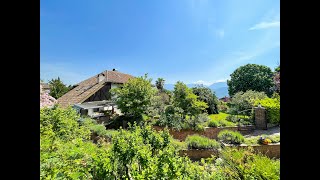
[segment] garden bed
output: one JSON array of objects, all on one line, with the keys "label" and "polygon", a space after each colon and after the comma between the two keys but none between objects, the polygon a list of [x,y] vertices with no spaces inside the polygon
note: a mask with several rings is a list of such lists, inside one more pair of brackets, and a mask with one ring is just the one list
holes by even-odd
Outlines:
[{"label": "garden bed", "polygon": [[[225,130],[237,131],[244,135],[250,134],[253,130],[253,128],[251,125],[250,128],[243,128],[246,126],[242,126],[239,131],[239,127],[237,126],[232,126],[230,127],[205,127],[203,131],[198,131],[187,129],[183,129],[179,131],[171,128],[167,128],[169,129],[169,133],[173,136],[173,138],[183,141],[185,140],[187,136],[195,134],[198,134],[207,137],[211,139],[217,139],[217,136],[220,131]],[[157,126],[153,126],[154,129],[158,131],[162,130],[165,128],[163,127]]]},{"label": "garden bed", "polygon": [[249,145],[243,144],[236,146],[222,143],[226,147],[232,147],[240,149],[241,148],[247,149],[251,148],[253,149],[255,153],[260,153],[265,155],[270,158],[276,158],[276,159],[280,158],[280,143],[274,143],[266,145]]}]

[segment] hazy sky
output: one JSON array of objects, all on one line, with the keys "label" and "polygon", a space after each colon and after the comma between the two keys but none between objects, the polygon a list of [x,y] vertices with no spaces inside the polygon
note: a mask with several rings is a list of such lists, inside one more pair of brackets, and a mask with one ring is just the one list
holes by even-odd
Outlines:
[{"label": "hazy sky", "polygon": [[225,81],[236,68],[247,63],[262,64],[274,69],[280,61],[280,4],[278,0],[167,0],[65,0],[41,0],[40,13],[40,49],[40,73],[41,79],[46,81],[59,76],[67,84],[74,84],[105,70],[117,69],[122,72],[136,76],[140,76],[148,73],[151,78],[155,79],[161,77],[165,79],[167,83],[174,83],[179,80],[188,83],[200,82],[207,84],[219,81]]}]

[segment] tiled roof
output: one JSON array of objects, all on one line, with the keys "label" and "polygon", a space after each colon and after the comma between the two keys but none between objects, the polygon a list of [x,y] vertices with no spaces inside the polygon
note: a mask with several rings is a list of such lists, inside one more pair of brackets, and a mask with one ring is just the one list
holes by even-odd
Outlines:
[{"label": "tiled roof", "polygon": [[[76,87],[65,94],[57,100],[59,105],[64,108],[65,108],[70,105],[73,105],[77,103],[82,103],[92,95],[102,88],[105,84],[105,82],[120,83],[124,83],[130,80],[128,79],[133,77],[133,76],[116,71],[105,71],[103,72],[98,74],[94,76],[79,83],[78,83]],[[100,75],[103,74],[105,78],[102,82],[98,82],[98,75]]]},{"label": "tiled roof", "polygon": [[50,87],[48,83],[39,83],[42,85],[43,89],[50,89]]}]

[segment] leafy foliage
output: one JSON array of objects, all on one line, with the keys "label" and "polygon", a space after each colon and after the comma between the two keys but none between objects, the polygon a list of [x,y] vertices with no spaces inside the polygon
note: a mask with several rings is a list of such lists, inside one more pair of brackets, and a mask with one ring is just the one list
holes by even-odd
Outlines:
[{"label": "leafy foliage", "polygon": [[65,85],[60,79],[60,77],[56,78],[58,79],[54,79],[50,80],[48,84],[49,84],[50,88],[50,95],[56,99],[60,98],[62,96],[67,93],[70,89],[70,88]]},{"label": "leafy foliage", "polygon": [[198,100],[205,102],[208,104],[208,108],[206,108],[208,114],[217,114],[219,113],[217,105],[218,104],[218,100],[214,93],[211,89],[202,85],[198,85],[197,87],[193,87],[192,90],[194,94],[198,96]]},{"label": "leafy foliage", "polygon": [[175,84],[175,85],[173,93],[174,93],[174,105],[177,107],[181,108],[183,111],[183,116],[189,115],[193,116],[199,114],[205,110],[209,106],[205,102],[198,100],[198,96],[194,94],[190,88],[189,88],[183,83],[179,81]]},{"label": "leafy foliage", "polygon": [[123,114],[130,116],[139,116],[146,112],[148,106],[150,106],[152,101],[152,98],[156,92],[152,87],[151,83],[151,79],[147,79],[147,75],[143,76],[145,77],[132,78],[128,80],[129,81],[125,83],[122,88],[115,88],[110,90],[111,93],[117,97],[116,99],[116,103]]},{"label": "leafy foliage", "polygon": [[242,92],[237,92],[233,97],[230,103],[229,102],[230,106],[229,113],[232,114],[240,114],[250,116],[252,112],[252,109],[256,100],[260,100],[265,98],[267,97],[265,93],[263,92],[259,92],[248,90],[250,91]]},{"label": "leafy foliage", "polygon": [[278,124],[280,123],[280,96],[276,96],[278,97],[270,98],[266,98],[259,100],[258,99],[255,103],[255,105],[261,104],[260,105],[266,109],[267,115],[267,120],[269,123]]},{"label": "leafy foliage", "polygon": [[158,78],[155,83],[156,83],[157,90],[158,89],[161,93],[163,91],[164,87],[165,80],[162,78]]},{"label": "leafy foliage", "polygon": [[220,147],[220,143],[219,143],[215,140],[214,139],[210,139],[206,137],[198,135],[191,135],[193,136],[188,136],[185,141],[189,149],[213,149],[218,150]]},{"label": "leafy foliage", "polygon": [[238,132],[227,130],[223,130],[218,133],[218,139],[225,143],[229,144],[233,144],[238,145],[242,143],[243,141],[244,143],[244,137]]},{"label": "leafy foliage", "polygon": [[219,100],[217,107],[218,107],[219,112],[225,113],[228,112],[229,108],[228,103],[223,101]]},{"label": "leafy foliage", "polygon": [[199,114],[193,117],[188,118],[187,121],[188,127],[194,130],[199,131],[203,131],[204,129],[203,125],[202,124],[210,120],[210,119],[207,114],[203,113],[204,114]]},{"label": "leafy foliage", "polygon": [[246,64],[248,65],[241,66],[234,71],[231,75],[231,79],[227,81],[228,87],[229,95],[233,97],[233,95],[240,91],[245,92],[249,90],[261,92],[265,92],[267,95],[271,95],[272,93],[271,89],[273,85],[273,78],[272,80],[273,75],[272,70],[268,67],[263,65],[251,64]]},{"label": "leafy foliage", "polygon": [[183,119],[180,114],[182,114],[183,110],[180,108],[172,106],[167,106],[165,110],[165,113],[161,114],[160,119],[159,117],[158,125],[163,126],[170,127],[179,130],[182,128],[181,125],[183,121]]},{"label": "leafy foliage", "polygon": [[273,160],[261,154],[254,154],[252,150],[248,150],[242,149],[238,150],[233,148],[225,148],[221,153],[221,159],[223,160],[217,163],[217,170],[222,172],[225,179],[261,179],[276,180],[280,179],[280,160]]}]

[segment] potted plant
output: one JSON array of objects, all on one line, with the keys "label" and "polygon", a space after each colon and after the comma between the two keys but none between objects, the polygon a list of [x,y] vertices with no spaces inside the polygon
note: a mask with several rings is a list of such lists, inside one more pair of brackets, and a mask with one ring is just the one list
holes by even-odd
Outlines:
[{"label": "potted plant", "polygon": [[272,142],[271,139],[267,138],[260,137],[259,142],[259,144],[267,145],[271,143]]}]

